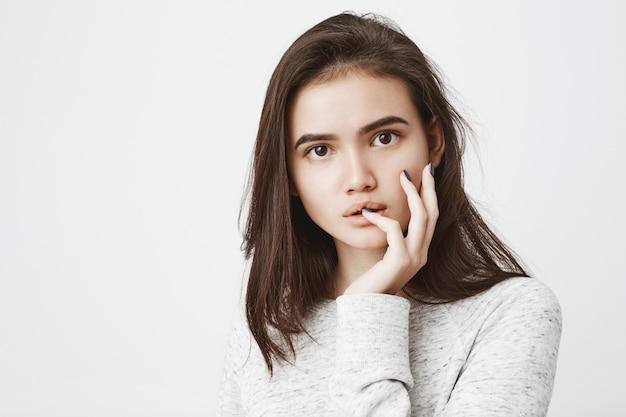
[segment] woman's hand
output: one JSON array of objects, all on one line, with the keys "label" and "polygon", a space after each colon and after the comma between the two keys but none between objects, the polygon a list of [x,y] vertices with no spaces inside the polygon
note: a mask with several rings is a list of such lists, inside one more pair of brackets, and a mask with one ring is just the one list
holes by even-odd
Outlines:
[{"label": "woman's hand", "polygon": [[430,172],[431,168],[430,164],[423,169],[420,193],[403,172],[400,179],[401,185],[406,195],[411,216],[405,237],[398,221],[364,209],[362,213],[366,219],[386,233],[388,246],[386,253],[381,260],[355,281],[345,290],[344,294],[365,293],[378,293],[397,294],[407,283],[427,262],[428,249],[433,236],[437,219],[439,214],[434,179]]}]

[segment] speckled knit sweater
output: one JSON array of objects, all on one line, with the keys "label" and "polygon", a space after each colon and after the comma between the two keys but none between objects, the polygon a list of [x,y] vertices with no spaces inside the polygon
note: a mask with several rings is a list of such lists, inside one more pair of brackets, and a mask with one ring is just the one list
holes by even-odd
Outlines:
[{"label": "speckled knit sweater", "polygon": [[218,416],[395,416],[488,417],[545,416],[551,397],[561,332],[561,310],[553,292],[538,279],[513,277],[476,296],[451,303],[434,305],[419,303],[391,295],[365,294],[342,296],[334,300],[324,300],[315,306],[307,320],[308,335],[296,337],[296,357],[292,364],[279,364],[270,380],[264,361],[242,317],[237,320],[232,333],[218,403]]}]

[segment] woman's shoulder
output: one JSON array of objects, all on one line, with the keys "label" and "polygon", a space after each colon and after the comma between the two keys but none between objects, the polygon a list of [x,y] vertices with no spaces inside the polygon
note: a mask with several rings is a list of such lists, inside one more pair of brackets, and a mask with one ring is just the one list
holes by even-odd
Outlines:
[{"label": "woman's shoulder", "polygon": [[505,323],[511,326],[537,326],[543,323],[552,323],[560,329],[562,319],[560,304],[554,292],[545,282],[533,277],[514,277],[505,280],[476,295],[452,302],[441,304],[426,304],[419,302],[412,304],[412,317],[418,327],[423,326],[423,322],[438,323],[453,333],[460,335],[475,334],[493,326],[499,326]]},{"label": "woman's shoulder", "polygon": [[[482,303],[489,302],[499,305],[504,305],[519,309],[534,308],[546,308],[560,311],[560,305],[557,297],[553,290],[544,282],[537,278],[529,277],[513,277],[505,280],[493,286],[484,292],[476,296],[476,300]],[[468,299],[469,302],[473,301]]]},{"label": "woman's shoulder", "polygon": [[245,310],[242,305],[238,303],[232,314],[230,329],[230,335],[228,340],[227,355],[232,364],[236,366],[242,366],[250,355],[253,346],[251,333],[247,322]]},{"label": "woman's shoulder", "polygon": [[446,308],[448,313],[462,328],[477,323],[483,328],[487,325],[505,322],[515,326],[537,326],[543,323],[552,323],[560,329],[562,317],[560,304],[555,293],[545,282],[533,277],[513,277],[505,280],[493,286],[487,290],[474,296],[448,304]]},{"label": "woman's shoulder", "polygon": [[558,299],[553,290],[544,282],[536,278],[530,277],[513,277],[504,280],[494,285],[482,292],[472,296],[455,301],[444,303],[438,303],[435,299],[424,302],[416,301],[413,307],[419,310],[430,310],[434,311],[449,310],[460,310],[489,309],[502,308],[506,307],[523,309],[529,306],[549,308],[560,311],[560,307]]}]

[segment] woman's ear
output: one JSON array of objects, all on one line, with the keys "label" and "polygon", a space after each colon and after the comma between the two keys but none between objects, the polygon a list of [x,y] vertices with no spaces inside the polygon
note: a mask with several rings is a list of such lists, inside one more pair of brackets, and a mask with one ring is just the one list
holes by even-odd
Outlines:
[{"label": "woman's ear", "polygon": [[445,148],[445,139],[442,124],[440,118],[435,114],[430,121],[426,129],[426,133],[428,141],[429,153],[429,157],[434,167],[439,166],[443,156]]}]

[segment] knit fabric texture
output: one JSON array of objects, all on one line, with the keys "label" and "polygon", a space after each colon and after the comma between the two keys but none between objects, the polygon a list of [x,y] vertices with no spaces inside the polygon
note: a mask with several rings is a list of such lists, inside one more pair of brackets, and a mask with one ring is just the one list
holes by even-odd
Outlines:
[{"label": "knit fabric texture", "polygon": [[236,318],[230,340],[218,402],[217,416],[409,416],[432,417],[545,416],[550,402],[556,369],[561,332],[561,310],[554,293],[543,282],[533,278],[511,278],[476,296],[447,304],[426,304],[386,294],[357,294],[322,300],[313,308],[306,322],[307,333],[295,337],[296,357],[289,363],[276,363],[271,379],[259,349],[251,336],[242,314]]}]

